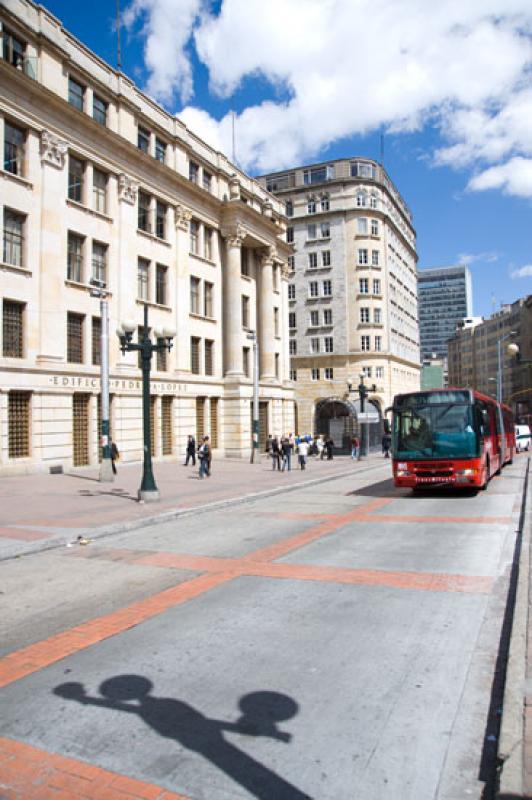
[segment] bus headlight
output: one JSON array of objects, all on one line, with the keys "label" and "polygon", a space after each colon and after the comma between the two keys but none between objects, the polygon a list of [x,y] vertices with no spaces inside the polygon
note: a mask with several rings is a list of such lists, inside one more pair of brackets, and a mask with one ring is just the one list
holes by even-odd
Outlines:
[{"label": "bus headlight", "polygon": [[457,475],[464,476],[473,476],[476,474],[476,470],[473,468],[467,468],[460,470],[456,470],[455,474]]},{"label": "bus headlight", "polygon": [[398,468],[396,473],[397,477],[407,477],[411,475],[411,473],[406,469],[400,469]]}]

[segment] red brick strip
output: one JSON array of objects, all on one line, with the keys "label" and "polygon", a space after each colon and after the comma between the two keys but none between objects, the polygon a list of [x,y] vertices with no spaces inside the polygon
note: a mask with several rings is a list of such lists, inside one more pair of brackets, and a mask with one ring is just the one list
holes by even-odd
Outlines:
[{"label": "red brick strip", "polygon": [[56,755],[26,744],[5,738],[0,738],[0,797],[4,800],[190,800],[186,796],[169,791],[162,787],[126,777],[74,759]]},{"label": "red brick strip", "polygon": [[4,527],[0,527],[0,538],[12,539],[22,541],[35,541],[45,539],[50,537],[50,533],[42,531],[27,530],[16,528]]},{"label": "red brick strip", "polygon": [[482,516],[478,517],[466,517],[456,516],[452,517],[442,516],[429,516],[376,514],[372,518],[372,522],[387,522],[398,523],[402,522],[415,523],[475,524],[506,525],[512,523],[512,517],[508,516],[504,516],[486,517]]}]

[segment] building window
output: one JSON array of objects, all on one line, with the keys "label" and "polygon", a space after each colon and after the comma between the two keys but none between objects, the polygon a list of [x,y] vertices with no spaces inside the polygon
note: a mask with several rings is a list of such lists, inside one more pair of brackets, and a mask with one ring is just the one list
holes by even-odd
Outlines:
[{"label": "building window", "polygon": [[323,317],[324,325],[332,325],[332,310],[330,309],[325,309],[323,312]]},{"label": "building window", "polygon": [[373,209],[377,209],[378,207],[378,198],[374,195],[373,194],[370,198],[370,207]]},{"label": "building window", "polygon": [[368,294],[369,292],[369,280],[366,278],[363,278],[359,279],[359,293],[364,294]]},{"label": "building window", "polygon": [[384,367],[376,367],[375,372],[375,377],[378,379],[383,379],[384,377]]},{"label": "building window", "polygon": [[380,336],[375,336],[375,351],[380,352],[382,349],[382,337]]},{"label": "building window", "polygon": [[93,168],[93,206],[94,210],[105,215],[107,210],[107,205],[106,201],[107,197],[107,175],[99,170]]},{"label": "building window", "polygon": [[190,253],[194,255],[199,255],[199,223],[195,220],[191,220],[190,225]]},{"label": "building window", "polygon": [[331,255],[329,250],[325,250],[323,251],[322,252],[322,266],[327,267],[331,266]]},{"label": "building window", "polygon": [[292,217],[294,212],[293,204],[291,200],[287,201],[286,200],[285,209],[285,213],[287,217]]},{"label": "building window", "polygon": [[200,374],[200,339],[197,337],[191,337],[191,372],[194,374]]},{"label": "building window", "polygon": [[311,252],[309,253],[308,254],[308,262],[309,268],[317,268],[317,253],[315,252]]},{"label": "building window", "polygon": [[189,163],[189,180],[197,185],[199,181],[199,165],[191,160]]},{"label": "building window", "polygon": [[314,200],[309,200],[307,204],[307,213],[310,214],[315,214],[316,212],[316,201]]},{"label": "building window", "polygon": [[164,164],[166,157],[166,143],[157,137],[156,136],[155,143],[155,159]]},{"label": "building window", "polygon": [[315,223],[307,225],[307,240],[311,241],[312,240],[316,240],[317,236],[317,227]]},{"label": "building window", "polygon": [[367,265],[368,263],[368,250],[366,249],[359,249],[358,252],[358,264],[361,265]]},{"label": "building window", "polygon": [[138,292],[137,290],[138,299],[148,301],[149,299],[149,269],[150,265],[149,261],[139,257],[138,262]]},{"label": "building window", "polygon": [[320,342],[319,338],[313,336],[310,340],[310,352],[314,354],[316,354],[320,352]]},{"label": "building window", "polygon": [[210,282],[204,282],[204,316],[211,319],[214,317],[213,300],[214,288],[214,284]]},{"label": "building window", "polygon": [[158,200],[156,203],[156,228],[155,233],[157,237],[161,239],[165,239],[165,224],[166,220],[167,206]]},{"label": "building window", "polygon": [[322,222],[320,226],[320,234],[322,239],[326,238],[330,238],[330,223],[328,222]]},{"label": "building window", "polygon": [[290,339],[289,342],[289,354],[295,356],[297,353],[297,341],[294,339]]},{"label": "building window", "polygon": [[318,283],[317,281],[311,281],[309,284],[309,296],[312,297],[317,297],[319,296],[319,292]]},{"label": "building window", "polygon": [[242,352],[242,365],[243,373],[246,377],[250,377],[250,347],[243,347]]},{"label": "building window", "polygon": [[276,379],[280,379],[280,358],[279,353],[275,353],[274,363],[275,365],[274,370],[275,368],[275,375]]},{"label": "building window", "polygon": [[23,251],[25,216],[4,208],[4,227],[3,250],[3,259],[4,263],[16,266],[23,266]]},{"label": "building window", "polygon": [[24,65],[26,45],[3,27],[2,34],[3,47],[2,48],[2,58],[15,67],[21,69]]},{"label": "building window", "polygon": [[206,260],[213,261],[213,250],[212,246],[213,238],[213,231],[211,228],[204,226],[204,257]]},{"label": "building window", "polygon": [[69,157],[68,182],[68,198],[76,202],[81,203],[83,198],[84,162],[71,155]]},{"label": "building window", "polygon": [[325,380],[333,380],[334,375],[332,367],[326,367],[325,370]]},{"label": "building window", "polygon": [[210,376],[214,375],[214,341],[206,339],[204,343],[204,352],[205,370],[205,374]]},{"label": "building window", "polygon": [[241,321],[242,327],[246,329],[249,328],[249,297],[242,294],[241,301]]},{"label": "building window", "polygon": [[371,235],[376,236],[378,236],[379,232],[379,224],[377,220],[373,219],[371,221]]},{"label": "building window", "polygon": [[369,351],[370,349],[370,339],[369,335],[365,335],[361,336],[361,350],[364,351]]},{"label": "building window", "polygon": [[280,323],[279,308],[275,307],[274,308],[274,333],[275,337],[279,337],[280,335]]},{"label": "building window", "polygon": [[165,267],[161,264],[157,264],[155,271],[155,302],[161,306],[166,306],[166,283],[168,271],[168,267]]},{"label": "building window", "polygon": [[371,378],[372,374],[372,367],[370,366],[363,366],[362,369],[362,374],[363,374],[365,378]]},{"label": "building window", "polygon": [[4,132],[4,170],[15,175],[22,176],[24,172],[24,165],[25,145],[26,135],[24,131],[5,121]]},{"label": "building window", "polygon": [[293,243],[294,241],[294,228],[292,227],[287,227],[286,232],[286,239],[287,243]]},{"label": "building window", "polygon": [[382,322],[382,316],[381,309],[379,308],[375,308],[373,313],[374,315],[374,323],[379,324]]},{"label": "building window", "polygon": [[162,455],[171,455],[173,451],[173,437],[172,433],[173,429],[173,397],[169,395],[164,395],[162,398],[161,411],[162,412],[161,423]]},{"label": "building window", "polygon": [[83,363],[83,337],[84,315],[68,312],[67,315],[67,362],[72,363]]},{"label": "building window", "polygon": [[323,281],[323,296],[332,296],[332,284],[331,280],[327,280]]},{"label": "building window", "polygon": [[293,272],[295,269],[295,256],[291,255],[292,256],[288,256],[288,260],[287,262],[289,271]]},{"label": "building window", "polygon": [[93,317],[92,320],[91,340],[92,348],[92,365],[99,366],[101,363],[101,318],[97,317]]},{"label": "building window", "polygon": [[138,229],[147,232],[151,232],[150,219],[150,196],[144,192],[140,191],[138,193]]},{"label": "building window", "polygon": [[209,192],[211,191],[212,179],[212,175],[207,170],[203,169],[202,179],[202,183],[203,189]]},{"label": "building window", "polygon": [[333,337],[324,337],[324,349],[326,353],[332,353],[334,349],[333,344]]},{"label": "building window", "polygon": [[105,126],[107,122],[107,109],[108,105],[104,100],[96,95],[93,95],[93,119],[103,126]]},{"label": "building window", "polygon": [[138,126],[138,130],[137,143],[138,149],[147,154],[149,153],[150,139],[150,132],[140,126]]},{"label": "building window", "polygon": [[377,250],[372,250],[372,265],[374,266],[378,266],[379,264],[379,251]]},{"label": "building window", "polygon": [[12,358],[23,358],[24,354],[23,327],[24,310],[25,304],[19,302],[3,299],[3,306],[2,333],[2,356]]},{"label": "building window", "polygon": [[279,290],[279,268],[277,264],[272,265],[272,277],[273,287],[274,291],[278,292]]},{"label": "building window", "polygon": [[241,262],[241,275],[248,277],[250,273],[249,268],[249,250],[243,246],[241,249],[240,264]]},{"label": "building window", "polygon": [[357,207],[366,207],[367,201],[366,193],[365,192],[361,192],[356,195],[356,203]]},{"label": "building window", "polygon": [[83,256],[84,238],[69,231],[67,245],[67,279],[76,282],[81,283],[83,279]]},{"label": "building window", "polygon": [[359,217],[357,220],[357,233],[361,235],[366,235],[367,233],[367,218],[363,217]]},{"label": "building window", "polygon": [[8,458],[20,458],[29,457],[30,453],[30,402],[31,394],[28,392],[11,391],[8,395]]},{"label": "building window", "polygon": [[290,377],[290,380],[296,382],[297,380],[297,370],[293,369],[291,369],[289,373]]},{"label": "building window", "polygon": [[291,330],[296,328],[296,313],[294,312],[289,312],[288,316],[288,320],[289,328]]},{"label": "building window", "polygon": [[200,279],[194,276],[190,276],[190,313],[198,315],[200,314]]},{"label": "building window", "polygon": [[69,77],[68,88],[68,102],[80,111],[83,111],[84,105],[84,99],[85,87],[76,81],[71,77]]},{"label": "building window", "polygon": [[373,294],[376,295],[380,295],[381,293],[381,283],[380,279],[374,279],[373,282]]},{"label": "building window", "polygon": [[289,284],[288,287],[288,299],[291,300],[295,300],[295,285],[293,284]]},{"label": "building window", "polygon": [[328,197],[326,196],[325,196],[321,198],[321,212],[325,212],[330,210],[330,202]]},{"label": "building window", "polygon": [[319,326],[319,311],[317,310],[312,310],[310,313],[310,325],[311,327],[315,327]]},{"label": "building window", "polygon": [[162,348],[156,351],[157,355],[156,362],[156,369],[163,372],[167,371],[168,367],[168,349],[164,346],[166,343],[166,338],[157,338],[156,343]]},{"label": "building window", "polygon": [[319,368],[312,368],[311,373],[311,380],[314,381],[319,381],[320,379],[320,372]]},{"label": "building window", "polygon": [[92,250],[92,279],[96,281],[98,285],[105,286],[107,281],[106,271],[107,253],[107,245],[93,241]]},{"label": "building window", "polygon": [[369,323],[370,321],[370,309],[367,307],[361,307],[360,310],[360,323]]},{"label": "building window", "polygon": [[327,165],[325,166],[315,167],[303,170],[304,185],[310,185],[323,182],[334,179],[335,174],[333,165]]}]

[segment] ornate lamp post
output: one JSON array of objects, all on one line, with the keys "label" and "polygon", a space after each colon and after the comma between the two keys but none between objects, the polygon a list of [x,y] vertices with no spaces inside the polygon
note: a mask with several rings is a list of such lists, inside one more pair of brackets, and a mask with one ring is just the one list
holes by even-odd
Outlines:
[{"label": "ornate lamp post", "polygon": [[114,476],[112,471],[109,408],[109,339],[108,294],[104,282],[96,278],[92,278],[90,282],[92,286],[90,296],[100,299],[100,313],[101,323],[100,346],[101,390],[101,436],[101,459],[99,477],[99,482],[114,482]]},{"label": "ornate lamp post", "polygon": [[252,340],[253,344],[253,392],[252,415],[253,419],[252,434],[252,447],[250,463],[258,463],[259,433],[259,385],[258,381],[259,371],[259,347],[256,331],[250,331],[247,335],[248,339]]},{"label": "ornate lamp post", "polygon": [[160,331],[154,331],[156,342],[151,343],[148,326],[148,305],[144,304],[144,324],[142,341],[134,344],[132,340],[136,325],[133,321],[124,321],[117,330],[122,353],[134,351],[140,352],[142,373],[143,391],[143,438],[144,442],[143,453],[143,470],[141,486],[138,492],[138,500],[144,502],[151,502],[159,500],[159,492],[156,485],[152,469],[151,437],[150,432],[150,379],[151,361],[153,352],[171,350],[175,331],[167,329]]}]

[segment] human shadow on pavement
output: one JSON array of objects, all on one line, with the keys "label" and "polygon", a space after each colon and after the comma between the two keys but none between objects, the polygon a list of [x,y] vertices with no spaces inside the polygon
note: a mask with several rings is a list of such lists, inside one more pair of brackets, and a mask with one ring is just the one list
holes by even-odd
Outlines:
[{"label": "human shadow on pavement", "polygon": [[174,698],[152,696],[153,683],[145,677],[133,674],[116,676],[102,682],[99,688],[101,697],[90,697],[81,683],[69,682],[55,687],[53,691],[58,696],[84,704],[136,714],[159,735],[174,740],[184,747],[201,755],[255,797],[264,800],[311,800],[311,796],[304,793],[240,749],[224,739],[223,733],[227,731],[249,736],[263,736],[289,744],[292,734],[278,730],[277,723],[295,717],[298,711],[298,704],[289,696],[275,692],[263,691],[252,692],[240,698],[239,705],[241,716],[234,722],[212,719],[206,716],[187,703]]},{"label": "human shadow on pavement", "polygon": [[109,491],[99,491],[83,490],[78,490],[78,495],[82,497],[89,497],[108,496],[126,500],[134,501],[136,503],[138,502],[138,498],[128,493],[127,490],[120,489],[116,489]]}]

